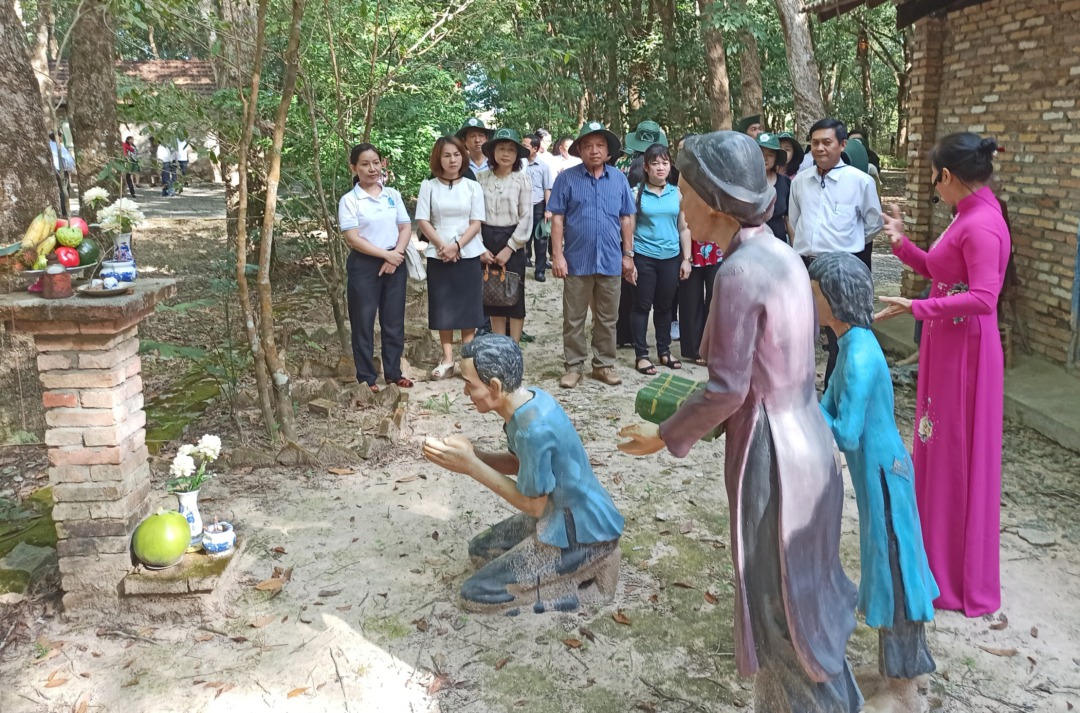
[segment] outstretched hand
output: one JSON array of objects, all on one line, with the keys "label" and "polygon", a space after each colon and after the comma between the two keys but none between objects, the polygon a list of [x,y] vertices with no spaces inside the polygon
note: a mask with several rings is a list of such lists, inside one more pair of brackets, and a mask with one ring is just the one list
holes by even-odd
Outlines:
[{"label": "outstretched hand", "polygon": [[472,444],[467,438],[457,435],[453,435],[443,439],[429,437],[425,439],[422,452],[425,458],[431,462],[453,472],[465,474],[471,474],[477,459]]},{"label": "outstretched hand", "polygon": [[617,433],[621,437],[630,438],[631,440],[618,444],[618,449],[631,455],[638,456],[645,456],[658,452],[664,448],[665,444],[659,432],[659,425],[645,422],[624,427]]},{"label": "outstretched hand", "polygon": [[904,220],[899,208],[895,203],[890,206],[890,213],[882,212],[883,224],[883,228],[890,241],[892,247],[896,248],[901,244],[905,236],[904,229]]},{"label": "outstretched hand", "polygon": [[884,296],[877,298],[886,304],[885,308],[874,315],[874,321],[879,322],[907,313],[911,313],[911,308],[912,300],[901,297]]}]

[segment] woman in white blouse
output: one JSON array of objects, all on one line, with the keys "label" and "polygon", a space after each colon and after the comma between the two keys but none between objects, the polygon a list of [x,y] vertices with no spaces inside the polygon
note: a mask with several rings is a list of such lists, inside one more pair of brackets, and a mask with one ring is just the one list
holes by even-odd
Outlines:
[{"label": "woman in white blouse", "polygon": [[338,213],[339,227],[350,250],[347,262],[347,293],[352,345],[357,381],[375,392],[379,390],[373,357],[375,317],[378,313],[381,331],[382,363],[386,382],[404,388],[413,387],[413,382],[402,375],[401,366],[405,337],[406,268],[403,264],[406,246],[411,236],[411,223],[402,198],[397,190],[379,185],[382,166],[381,156],[373,144],[363,143],[353,147],[350,156],[350,167],[354,175],[354,188],[340,199]]},{"label": "woman in white blouse", "polygon": [[478,327],[484,322],[482,299],[482,270],[480,257],[485,251],[479,233],[485,214],[483,191],[475,181],[462,178],[466,151],[460,140],[451,135],[437,140],[430,156],[430,167],[433,177],[424,181],[420,187],[416,210],[419,229],[430,245],[426,248],[429,309],[429,329],[438,330],[443,357],[430,376],[437,381],[454,373],[453,335],[455,330],[460,331],[462,344],[472,340]]},{"label": "woman in white blouse", "polygon": [[524,169],[522,159],[528,159],[530,152],[521,142],[518,132],[504,128],[497,131],[482,149],[489,162],[489,170],[478,174],[477,181],[483,189],[486,216],[480,231],[485,251],[481,256],[482,262],[493,267],[503,267],[509,272],[517,273],[520,278],[517,302],[510,306],[484,306],[485,314],[490,318],[492,333],[506,335],[509,322],[509,334],[516,342],[520,342],[525,314],[525,299],[524,295],[526,262],[524,249],[532,230],[532,194],[530,178]]}]

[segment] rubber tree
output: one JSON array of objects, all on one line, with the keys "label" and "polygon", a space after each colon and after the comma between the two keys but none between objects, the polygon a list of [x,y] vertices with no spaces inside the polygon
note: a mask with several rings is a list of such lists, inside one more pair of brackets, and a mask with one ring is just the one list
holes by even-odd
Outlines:
[{"label": "rubber tree", "polygon": [[0,164],[0,244],[8,244],[18,240],[35,215],[45,208],[58,206],[58,192],[47,139],[48,130],[43,116],[41,95],[31,67],[24,28],[18,18],[12,0],[0,0],[0,154],[6,158]]},{"label": "rubber tree", "polygon": [[819,69],[815,55],[807,14],[803,12],[801,0],[775,0],[784,36],[787,61],[793,87],[796,136],[805,137],[812,125],[817,121],[825,117],[825,109],[822,97]]}]

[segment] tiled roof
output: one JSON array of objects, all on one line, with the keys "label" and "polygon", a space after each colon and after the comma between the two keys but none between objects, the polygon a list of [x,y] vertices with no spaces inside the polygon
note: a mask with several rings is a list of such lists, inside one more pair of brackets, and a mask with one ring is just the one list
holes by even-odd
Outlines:
[{"label": "tiled roof", "polygon": [[[892,0],[897,7],[897,28],[904,28],[929,15],[941,15],[985,2],[987,0]],[[836,17],[861,7],[877,7],[887,0],[811,0],[804,3],[804,12],[816,15],[821,22]]]},{"label": "tiled roof", "polygon": [[[207,60],[148,60],[146,61],[117,61],[116,66],[117,71],[127,76],[139,79],[149,84],[171,84],[204,96],[212,95],[217,89],[211,62]],[[58,97],[65,97],[69,74],[68,62],[64,60],[57,63],[51,61],[50,68],[53,79],[56,84],[55,92]]]}]

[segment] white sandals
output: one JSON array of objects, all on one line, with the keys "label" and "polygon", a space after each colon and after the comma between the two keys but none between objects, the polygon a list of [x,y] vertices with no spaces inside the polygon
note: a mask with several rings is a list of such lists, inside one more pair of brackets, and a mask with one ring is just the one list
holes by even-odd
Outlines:
[{"label": "white sandals", "polygon": [[440,363],[431,373],[432,380],[441,380],[453,375],[455,371],[455,364],[452,362],[448,364]]}]

